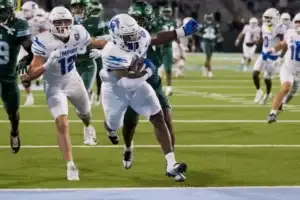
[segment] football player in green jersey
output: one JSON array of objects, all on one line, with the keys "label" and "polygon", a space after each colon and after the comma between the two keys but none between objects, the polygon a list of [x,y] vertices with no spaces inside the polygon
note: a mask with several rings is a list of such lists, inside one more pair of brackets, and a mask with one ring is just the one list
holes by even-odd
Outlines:
[{"label": "football player in green jersey", "polygon": [[89,15],[90,1],[91,0],[71,0],[70,5],[70,10],[71,12],[74,16],[74,24],[81,24],[84,19]]},{"label": "football player in green jersey", "polygon": [[[160,71],[164,70],[166,75],[167,86],[165,92],[167,96],[172,95],[172,83],[171,85],[172,77],[172,67],[173,59],[172,42],[167,43],[169,44],[163,45],[163,58],[162,58],[164,69],[162,68],[161,67]],[[162,16],[160,24],[161,24],[164,31],[171,31],[176,29],[177,25],[176,26],[176,22],[172,17],[172,8],[169,6],[164,6],[160,8],[160,15]],[[181,47],[180,45],[180,41],[178,40],[177,39],[178,46]],[[182,48],[180,52],[183,52]],[[183,56],[184,55],[180,56],[183,57]]]},{"label": "football player in green jersey", "polygon": [[8,115],[9,120],[11,124],[10,139],[11,146],[13,153],[17,153],[21,146],[19,134],[19,114],[20,94],[18,86],[18,69],[16,64],[18,55],[20,50],[21,45],[29,54],[22,59],[21,58],[21,63],[25,63],[23,66],[29,65],[32,59],[33,55],[31,49],[30,29],[27,22],[25,20],[19,19],[14,16],[14,11],[16,4],[15,0],[0,0],[0,55],[0,78],[1,96],[3,103],[5,109]]},{"label": "football player in green jersey", "polygon": [[[99,65],[100,69],[102,64],[98,59],[98,63],[96,61],[94,58],[89,56],[92,51],[90,50],[92,49],[88,49],[84,48],[86,49],[82,49],[77,53],[79,54],[76,63],[77,70],[83,79],[91,100],[93,99],[92,94],[92,88],[94,84],[97,72],[97,64],[100,64]],[[82,25],[86,28],[86,30],[90,33],[91,37],[96,38],[107,34],[107,28],[104,21],[100,16],[103,9],[102,4],[97,0],[93,0],[90,2],[89,11],[90,15],[85,17],[85,20],[82,21]]]},{"label": "football player in green jersey", "polygon": [[214,21],[214,17],[212,13],[208,14],[205,14],[204,18],[204,22],[200,27],[200,29],[198,33],[199,35],[202,39],[201,45],[202,49],[205,54],[206,57],[204,65],[205,67],[203,70],[203,76],[208,76],[209,78],[213,77],[213,74],[211,68],[211,60],[215,47],[216,42],[221,39],[220,29],[220,25]]}]

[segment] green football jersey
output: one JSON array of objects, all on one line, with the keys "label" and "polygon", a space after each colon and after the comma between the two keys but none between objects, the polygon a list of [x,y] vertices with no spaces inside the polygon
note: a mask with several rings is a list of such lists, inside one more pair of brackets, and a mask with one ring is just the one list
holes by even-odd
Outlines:
[{"label": "green football jersey", "polygon": [[[103,20],[99,17],[88,17],[87,19],[82,22],[82,24],[89,33],[92,38],[97,38],[95,37],[100,36],[108,34],[108,28]],[[90,50],[88,47],[87,47],[80,49],[78,52],[78,56],[76,62],[81,63],[93,63],[93,59],[89,58]]]},{"label": "green football jersey", "polygon": [[204,42],[215,42],[220,36],[220,28],[219,24],[215,23],[206,23],[205,21],[205,23],[201,25],[199,30],[198,33],[202,38]]},{"label": "green football jersey", "polygon": [[[158,70],[159,68],[162,64],[163,50],[163,46],[155,46],[151,45],[153,46],[149,46],[147,53],[147,58],[151,60],[156,67],[157,69],[155,72],[147,81],[154,89],[160,86],[161,82],[161,80],[159,76],[158,75]],[[162,20],[154,20],[153,23],[151,30],[148,30],[150,34],[155,34],[161,31],[163,31],[163,25]]]},{"label": "green football jersey", "polygon": [[17,77],[16,69],[17,59],[20,49],[21,43],[24,40],[30,39],[30,29],[28,24],[27,21],[17,18],[12,19],[14,20],[9,21],[7,25],[5,26],[0,26],[0,79],[3,80],[9,79],[13,78],[13,79]]},{"label": "green football jersey", "polygon": [[[175,20],[171,19],[161,18],[160,20],[162,21],[158,23],[161,24],[163,31],[172,31],[176,29],[176,24]],[[167,43],[169,44],[164,45],[165,48],[171,48],[172,46],[172,42]]]}]

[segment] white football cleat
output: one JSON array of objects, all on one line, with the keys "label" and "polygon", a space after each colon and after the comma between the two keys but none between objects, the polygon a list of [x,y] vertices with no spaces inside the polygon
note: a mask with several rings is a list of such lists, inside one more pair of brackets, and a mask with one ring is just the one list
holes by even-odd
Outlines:
[{"label": "white football cleat", "polygon": [[79,177],[79,172],[75,165],[70,167],[67,169],[67,180],[70,181],[76,181],[80,180]]},{"label": "white football cleat", "polygon": [[267,95],[268,94],[265,94],[259,103],[259,104],[263,105],[267,104],[268,99],[271,97],[271,94]]},{"label": "white football cleat", "polygon": [[213,74],[210,70],[208,73],[208,78],[212,78],[213,76]]},{"label": "white football cleat", "polygon": [[184,163],[176,163],[172,166],[167,166],[166,176],[167,175],[169,177],[173,177],[176,182],[183,182],[185,179],[184,173],[187,171],[187,165]]},{"label": "white football cleat", "polygon": [[256,95],[254,101],[254,103],[258,103],[262,100],[264,92],[260,89],[258,91],[257,89]]},{"label": "white football cleat", "polygon": [[25,100],[24,106],[30,106],[34,105],[34,99],[32,95],[27,95],[26,98],[26,102]]},{"label": "white football cleat", "polygon": [[84,127],[84,144],[87,145],[95,145],[97,144],[96,133],[96,132],[93,126],[89,125],[88,127]]},{"label": "white football cleat", "polygon": [[133,141],[130,148],[127,148],[125,145],[124,149],[123,160],[123,165],[125,169],[130,169],[132,165],[133,161]]},{"label": "white football cleat", "polygon": [[172,94],[172,86],[166,86],[165,91],[166,96],[171,96]]}]

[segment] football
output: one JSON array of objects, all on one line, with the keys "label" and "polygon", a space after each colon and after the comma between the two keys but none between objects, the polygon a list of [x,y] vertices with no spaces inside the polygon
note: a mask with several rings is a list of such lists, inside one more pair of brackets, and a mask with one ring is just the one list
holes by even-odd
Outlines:
[{"label": "football", "polygon": [[144,70],[145,68],[144,63],[144,59],[136,56],[133,60],[131,64],[129,69],[131,69],[129,70],[133,72],[137,73],[135,72],[140,72]]}]

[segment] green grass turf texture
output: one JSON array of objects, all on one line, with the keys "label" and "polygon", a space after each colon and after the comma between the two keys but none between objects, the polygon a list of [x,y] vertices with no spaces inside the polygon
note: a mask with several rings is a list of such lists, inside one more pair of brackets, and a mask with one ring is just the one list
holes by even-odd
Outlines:
[{"label": "green grass turf texture", "polygon": [[[2,161],[0,165],[0,188],[70,188],[83,187],[87,188],[98,187],[148,187],[179,186],[249,186],[300,185],[299,175],[300,157],[300,148],[287,146],[294,144],[300,144],[299,123],[278,123],[274,124],[245,122],[237,124],[234,120],[266,120],[270,107],[270,101],[265,105],[252,105],[255,92],[251,79],[251,73],[229,70],[219,70],[214,72],[215,77],[211,79],[202,77],[200,71],[187,71],[184,78],[174,79],[174,95],[169,98],[173,106],[174,129],[176,136],[176,145],[207,145],[222,144],[226,145],[239,144],[243,145],[264,144],[284,144],[286,147],[245,147],[239,148],[231,147],[176,147],[176,159],[188,163],[187,180],[183,183],[177,183],[165,176],[165,165],[164,156],[160,148],[136,148],[134,152],[134,163],[131,169],[125,170],[122,165],[123,141],[121,140],[120,148],[73,148],[74,160],[80,171],[80,182],[67,182],[66,177],[66,166],[58,148],[24,148],[16,155],[12,154],[9,148],[5,148],[9,143],[9,126],[4,108],[0,114],[0,127],[1,131],[0,140],[0,157]],[[43,92],[34,92],[36,105],[41,105],[41,107],[20,107],[21,120],[34,120],[29,123],[20,122],[20,131],[23,145],[56,145],[56,134],[54,122],[35,123],[36,120],[52,120],[48,110]],[[151,125],[146,122],[142,122],[138,126],[134,140],[135,145],[157,145]],[[295,98],[290,104],[294,105],[284,111],[278,118],[282,120],[298,120],[300,107],[299,98]],[[213,64],[219,66],[232,66],[238,69],[240,55],[217,55]],[[79,123],[70,123],[70,132],[73,145],[82,145],[83,139],[83,125]],[[111,145],[104,130],[102,122],[94,122],[100,145]],[[196,66],[203,62],[203,57],[195,56],[189,56],[187,65]],[[104,120],[102,109],[101,107],[93,107],[93,120]],[[212,123],[187,123],[188,120],[217,120]],[[78,120],[73,108],[69,107],[69,120]],[[275,79],[273,93],[278,92],[279,80]],[[230,123],[220,123],[225,120],[232,120]],[[26,99],[22,91],[22,103]],[[186,122],[176,122],[176,120],[185,120]],[[225,59],[226,56],[233,59]]]}]

